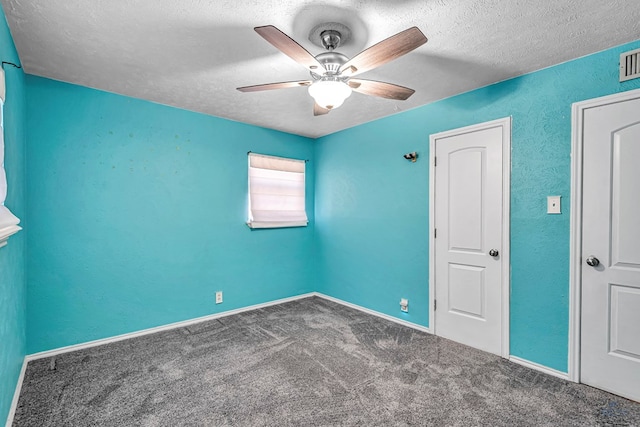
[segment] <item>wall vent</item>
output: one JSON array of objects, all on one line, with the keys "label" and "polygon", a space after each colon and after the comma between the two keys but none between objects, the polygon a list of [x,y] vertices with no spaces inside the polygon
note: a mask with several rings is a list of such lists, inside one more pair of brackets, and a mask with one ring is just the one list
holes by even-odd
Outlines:
[{"label": "wall vent", "polygon": [[640,77],[640,49],[635,50],[623,53],[620,56],[620,82],[629,80]]}]

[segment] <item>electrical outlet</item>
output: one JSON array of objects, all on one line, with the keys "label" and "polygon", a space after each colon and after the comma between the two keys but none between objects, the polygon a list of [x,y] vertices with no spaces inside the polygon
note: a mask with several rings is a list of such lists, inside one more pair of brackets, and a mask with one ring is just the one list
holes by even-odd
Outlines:
[{"label": "electrical outlet", "polygon": [[400,303],[401,311],[407,313],[408,311],[408,299],[402,298],[400,301]]},{"label": "electrical outlet", "polygon": [[223,301],[223,292],[221,291],[217,291],[215,295],[215,303],[218,304],[222,303]]},{"label": "electrical outlet", "polygon": [[561,214],[561,196],[548,196],[547,201],[547,213],[550,214]]}]

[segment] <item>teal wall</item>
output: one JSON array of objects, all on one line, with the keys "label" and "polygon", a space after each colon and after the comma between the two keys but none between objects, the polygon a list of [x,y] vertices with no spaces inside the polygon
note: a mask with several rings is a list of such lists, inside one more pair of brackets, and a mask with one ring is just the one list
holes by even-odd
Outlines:
[{"label": "teal wall", "polygon": [[[25,230],[9,237],[8,245],[0,249],[0,426],[7,417],[21,368],[26,349],[26,303]],[[24,75],[21,69],[17,69],[9,65],[5,65],[6,99],[4,114],[5,163],[8,185],[8,192],[5,204],[21,219],[23,228],[26,222],[25,184],[25,154],[26,140],[24,132],[25,110],[25,96]],[[2,10],[0,7],[0,60],[19,64],[19,60]]]},{"label": "teal wall", "polygon": [[[511,354],[562,371],[567,372],[568,347],[571,103],[640,87],[638,80],[618,83],[619,53],[640,47],[640,42],[635,42],[379,120],[319,139],[316,144],[316,227],[317,257],[321,265],[317,270],[317,291],[428,327],[428,308],[429,134],[505,117],[512,116],[511,256]],[[547,215],[546,212],[546,195],[562,195],[563,215]],[[410,314],[402,314],[398,306],[401,296],[409,299]],[[418,150],[420,157],[416,164],[405,161],[401,155]]]},{"label": "teal wall", "polygon": [[[24,354],[84,342],[313,291],[317,291],[425,326],[428,322],[428,253],[429,134],[508,116],[513,116],[511,212],[511,354],[562,371],[567,370],[571,103],[640,87],[638,80],[620,84],[617,77],[618,53],[640,47],[636,42],[441,101],[316,140],[309,139],[32,76],[7,67],[6,162],[11,188],[7,204],[24,220],[28,214],[28,229],[11,238],[9,246],[0,251],[0,420],[7,413]],[[281,230],[249,230],[245,224],[247,151],[307,159],[307,205],[310,227]],[[0,26],[0,53],[5,60],[18,61],[6,24]],[[563,216],[545,215],[547,194],[563,195]],[[421,158],[414,165],[401,158],[408,151],[419,151]],[[410,298],[410,314],[399,313],[399,298]],[[224,290],[225,303],[214,305],[214,291]]]},{"label": "teal wall", "polygon": [[[27,199],[30,209],[28,244],[28,353],[70,345],[292,296],[312,291],[313,214],[314,182],[313,140],[104,92],[27,75],[28,183]],[[311,160],[307,165],[307,211],[310,217],[310,227],[273,230],[250,230],[246,225],[247,151]],[[214,304],[216,290],[224,291],[224,303]]]}]

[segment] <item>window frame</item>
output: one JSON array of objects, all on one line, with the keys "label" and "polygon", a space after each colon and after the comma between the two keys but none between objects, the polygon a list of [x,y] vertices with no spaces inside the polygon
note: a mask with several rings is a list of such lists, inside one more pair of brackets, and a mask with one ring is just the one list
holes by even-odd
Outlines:
[{"label": "window frame", "polygon": [[[306,160],[248,152],[248,175],[247,226],[252,229],[261,229],[303,227],[308,226],[308,217],[306,211]],[[258,205],[263,209],[255,209]]]}]

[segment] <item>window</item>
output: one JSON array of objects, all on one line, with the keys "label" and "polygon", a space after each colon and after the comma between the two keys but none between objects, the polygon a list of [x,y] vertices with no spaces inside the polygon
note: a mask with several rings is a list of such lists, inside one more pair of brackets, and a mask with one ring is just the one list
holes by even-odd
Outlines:
[{"label": "window", "polygon": [[4,71],[0,67],[0,247],[5,246],[9,237],[22,229],[17,224],[21,221],[12,214],[8,208],[4,204],[7,193],[7,184],[6,175],[4,167],[4,112],[5,84]]},{"label": "window", "polygon": [[250,152],[248,156],[248,166],[249,171],[248,178],[249,187],[248,220],[247,225],[252,228],[274,228],[307,226],[308,220],[305,209],[305,161],[257,154]]}]

